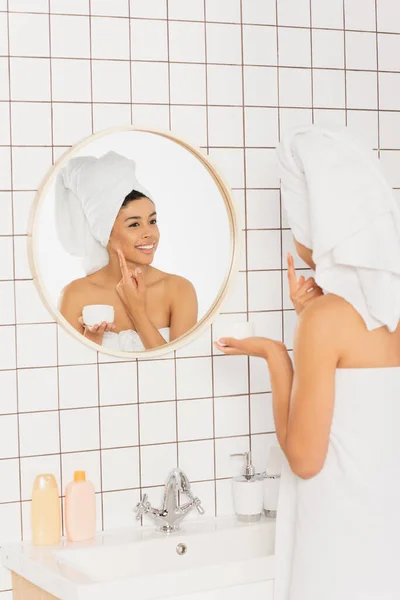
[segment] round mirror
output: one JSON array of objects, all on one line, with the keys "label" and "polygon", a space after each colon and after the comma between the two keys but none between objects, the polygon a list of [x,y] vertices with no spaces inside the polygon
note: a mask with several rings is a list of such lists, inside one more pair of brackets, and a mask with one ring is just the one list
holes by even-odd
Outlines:
[{"label": "round mirror", "polygon": [[126,127],[104,131],[88,138],[72,148],[54,165],[39,189],[34,206],[30,237],[30,258],[34,279],[43,300],[58,322],[85,343],[102,352],[127,358],[162,354],[176,349],[191,340],[210,324],[216,315],[238,266],[239,226],[229,190],[204,154],[169,133]]}]

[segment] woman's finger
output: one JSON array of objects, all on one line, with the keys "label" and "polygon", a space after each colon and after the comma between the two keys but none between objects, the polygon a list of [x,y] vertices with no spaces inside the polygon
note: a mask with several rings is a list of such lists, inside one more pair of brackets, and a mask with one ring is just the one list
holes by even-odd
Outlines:
[{"label": "woman's finger", "polygon": [[310,286],[308,285],[303,287],[303,289],[299,291],[296,295],[296,298],[299,300],[310,295],[312,293],[316,292],[320,294],[323,294],[322,290],[318,285],[314,283],[314,285]]},{"label": "woman's finger", "polygon": [[106,322],[102,322],[99,327],[97,333],[100,334],[104,334],[104,331],[105,333],[107,327],[107,323]]},{"label": "woman's finger", "polygon": [[304,305],[307,300],[311,298],[314,298],[321,295],[321,293],[319,289],[318,288],[314,288],[313,290],[307,291],[302,294],[297,295],[295,299],[295,304],[302,305]]},{"label": "woman's finger", "polygon": [[302,275],[301,275],[297,283],[298,289],[300,289],[304,283],[305,281],[305,277]]},{"label": "woman's finger", "polygon": [[214,346],[219,350],[225,354],[230,355],[239,355],[243,353],[239,350],[239,349],[223,345],[221,345],[217,342],[214,342]]},{"label": "woman's finger", "polygon": [[316,285],[315,279],[311,277],[306,280],[298,289],[296,293],[296,296],[298,296],[308,292],[309,289],[315,288],[317,284]]},{"label": "woman's finger", "polygon": [[292,256],[289,252],[287,255],[288,273],[287,271],[290,294],[292,296],[296,293],[297,289],[297,278],[295,269],[294,265],[294,261]]},{"label": "woman's finger", "polygon": [[[124,285],[124,280],[122,280],[117,284],[116,289],[116,290],[120,298],[124,303],[126,299]],[[132,282],[130,275],[128,281],[125,281],[125,285],[127,285]]]},{"label": "woman's finger", "polygon": [[320,288],[316,288],[311,292],[307,293],[304,298],[305,299],[302,299],[303,304],[305,304],[319,296],[323,295],[323,293],[321,289]]},{"label": "woman's finger", "polygon": [[235,338],[228,337],[224,337],[217,340],[217,343],[222,347],[229,347],[233,348],[240,349],[241,345],[241,341]]},{"label": "woman's finger", "polygon": [[145,290],[145,285],[143,271],[139,268],[135,270],[135,278],[137,283],[138,291],[140,292],[144,292]]},{"label": "woman's finger", "polygon": [[117,250],[118,255],[119,259],[120,267],[123,280],[127,281],[129,278],[129,270],[127,265],[126,260],[122,252],[123,251]]}]

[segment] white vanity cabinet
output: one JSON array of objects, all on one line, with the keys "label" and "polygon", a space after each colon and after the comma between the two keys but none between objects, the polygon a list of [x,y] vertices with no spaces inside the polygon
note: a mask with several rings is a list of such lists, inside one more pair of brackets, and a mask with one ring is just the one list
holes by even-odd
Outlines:
[{"label": "white vanity cabinet", "polygon": [[243,600],[247,598],[251,600],[273,600],[274,588],[274,580],[268,580],[251,584],[241,585],[211,591],[180,596],[177,596],[169,600]]},{"label": "white vanity cabinet", "polygon": [[[165,600],[242,600],[246,598],[253,600],[273,600],[274,588],[274,581],[270,580],[251,584],[240,585],[204,592],[188,594],[165,598]],[[55,597],[47,593],[18,576],[13,575],[13,600],[59,600]],[[162,597],[157,600],[163,600]]]}]

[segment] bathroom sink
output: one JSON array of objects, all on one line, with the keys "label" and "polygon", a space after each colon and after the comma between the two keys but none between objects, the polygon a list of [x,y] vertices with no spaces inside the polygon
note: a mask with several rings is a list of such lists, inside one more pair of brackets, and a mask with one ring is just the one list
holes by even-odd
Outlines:
[{"label": "bathroom sink", "polygon": [[133,576],[138,577],[145,577],[172,572],[182,572],[193,569],[206,568],[244,561],[254,558],[260,558],[273,552],[270,535],[261,536],[255,526],[223,527],[219,524],[205,525],[200,521],[197,529],[193,527],[168,535],[150,532],[145,532],[138,543],[138,539],[122,542],[121,538],[106,538],[105,543],[94,547],[63,549],[56,553],[58,560],[73,566],[95,581],[110,581],[116,578]]},{"label": "bathroom sink", "polygon": [[2,548],[2,561],[6,567],[62,600],[108,600],[112,595],[123,598],[130,597],[140,600],[150,600],[273,579],[273,557],[275,520],[265,519],[258,523],[247,525],[230,517],[186,522],[180,531],[168,535],[155,531],[153,526],[100,534],[91,543],[70,543],[63,541],[58,547],[36,548],[26,543],[6,545]]}]

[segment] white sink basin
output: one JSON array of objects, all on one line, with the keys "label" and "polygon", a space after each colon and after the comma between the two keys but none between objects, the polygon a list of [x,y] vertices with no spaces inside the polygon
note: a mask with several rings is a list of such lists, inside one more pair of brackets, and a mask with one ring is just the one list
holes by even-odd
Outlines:
[{"label": "white sink basin", "polygon": [[2,561],[6,567],[62,600],[108,600],[113,596],[123,598],[131,597],[137,600],[150,600],[201,591],[268,580],[273,578],[273,561],[275,521],[267,519],[255,524],[247,525],[230,518],[204,519],[184,523],[181,530],[167,536],[148,527],[101,534],[91,543],[68,543],[64,541],[58,547],[36,548],[27,543],[6,545],[2,548]]}]

